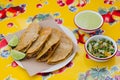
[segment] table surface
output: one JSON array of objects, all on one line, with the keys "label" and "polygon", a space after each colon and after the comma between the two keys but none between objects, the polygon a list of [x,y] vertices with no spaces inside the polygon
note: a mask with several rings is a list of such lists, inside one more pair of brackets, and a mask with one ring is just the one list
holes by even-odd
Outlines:
[{"label": "table surface", "polygon": [[[57,23],[65,26],[71,30],[75,35],[80,49],[73,60],[67,65],[64,67],[56,71],[48,73],[40,73],[34,76],[30,77],[27,72],[16,64],[7,51],[5,52],[1,52],[0,55],[0,80],[120,80],[120,29],[120,0],[33,0],[35,1],[27,0],[0,0],[0,48],[8,44],[4,38],[4,35],[8,35],[8,34],[16,32],[27,27],[37,15],[37,19],[40,20],[44,19],[45,17],[49,15],[49,14],[53,16],[56,22]],[[93,61],[86,55],[84,48],[84,42],[91,36],[100,34],[106,35],[114,39],[116,42],[118,46],[118,51],[115,57],[110,60],[106,62],[101,63]],[[77,13],[84,10],[93,10],[100,13],[103,17],[104,19],[104,23],[101,29],[92,34],[88,34],[78,29],[76,25],[74,23],[74,18]]]}]

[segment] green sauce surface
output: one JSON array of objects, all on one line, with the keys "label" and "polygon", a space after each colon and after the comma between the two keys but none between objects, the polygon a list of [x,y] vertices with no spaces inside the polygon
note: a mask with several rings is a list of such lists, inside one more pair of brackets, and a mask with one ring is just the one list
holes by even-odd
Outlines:
[{"label": "green sauce surface", "polygon": [[102,21],[100,17],[101,16],[99,16],[96,14],[91,12],[87,12],[85,13],[79,14],[76,18],[76,23],[81,27],[84,29],[90,29],[88,30],[95,29],[100,25]]}]

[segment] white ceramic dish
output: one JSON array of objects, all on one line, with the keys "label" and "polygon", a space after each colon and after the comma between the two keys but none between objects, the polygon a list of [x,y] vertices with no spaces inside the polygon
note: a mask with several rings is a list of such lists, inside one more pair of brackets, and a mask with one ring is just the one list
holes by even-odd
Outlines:
[{"label": "white ceramic dish", "polygon": [[[111,38],[107,36],[101,35],[96,35],[91,37],[86,41],[85,45],[85,49],[88,56],[93,60],[99,62],[103,62],[107,61],[113,57],[114,57],[117,51],[117,45],[115,41]],[[113,54],[111,56],[104,58],[99,58],[94,56],[88,51],[87,47],[88,43],[92,40],[100,39],[103,38],[104,38],[112,42],[115,50]]]},{"label": "white ceramic dish", "polygon": [[[63,67],[69,63],[74,57],[76,53],[76,51],[74,51],[74,52],[69,58],[62,62],[54,65],[48,69],[42,71],[39,73],[45,73],[54,71],[59,69]],[[63,30],[72,40],[77,47],[77,41],[73,33],[71,32],[73,31],[71,31],[67,28],[61,25],[60,26],[62,30],[63,28]],[[16,61],[16,62],[20,67],[24,68],[20,61]]]},{"label": "white ceramic dish", "polygon": [[[91,10],[85,10],[85,11],[82,11],[78,13],[78,14],[75,16],[74,21],[78,28],[79,28],[85,32],[87,32],[87,33],[92,33],[92,32],[95,32],[97,30],[100,29],[103,23],[103,19],[102,16],[99,13]],[[95,26],[95,28],[91,28],[91,29],[86,28],[85,24],[89,26],[91,24]],[[94,16],[97,17],[98,20],[100,20],[100,23],[96,25],[94,23],[97,23],[98,21],[96,21],[96,19],[93,18]],[[81,18],[81,16],[84,16],[85,18]],[[82,24],[79,23],[82,21]],[[86,13],[87,13],[87,16],[86,16]],[[91,15],[91,16],[88,16],[88,15]],[[84,23],[84,26],[82,25]],[[79,18],[79,20],[78,19]],[[92,16],[93,16],[93,17]],[[89,20],[88,19],[89,19]],[[90,21],[91,21],[91,22]],[[90,23],[89,23],[90,22]]]}]

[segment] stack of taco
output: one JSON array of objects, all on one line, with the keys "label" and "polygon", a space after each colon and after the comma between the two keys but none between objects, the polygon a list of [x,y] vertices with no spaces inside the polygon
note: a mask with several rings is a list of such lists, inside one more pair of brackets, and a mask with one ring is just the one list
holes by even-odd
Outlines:
[{"label": "stack of taco", "polygon": [[39,24],[34,22],[35,23],[31,23],[28,28],[24,31],[19,39],[20,39],[18,44],[14,49],[18,50],[22,52],[26,53],[26,59],[33,58],[34,58],[38,61],[41,62],[45,62],[49,64],[56,64],[60,62],[65,60],[66,59],[72,54],[73,48],[73,43],[71,39],[63,32],[59,30],[56,28],[47,27],[45,26],[46,27],[41,27]]}]

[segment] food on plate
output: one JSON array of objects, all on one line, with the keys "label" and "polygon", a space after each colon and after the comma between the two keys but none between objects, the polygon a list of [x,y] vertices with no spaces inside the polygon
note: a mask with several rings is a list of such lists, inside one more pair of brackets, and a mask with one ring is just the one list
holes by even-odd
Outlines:
[{"label": "food on plate", "polygon": [[38,33],[39,33],[41,28],[39,24],[34,22],[35,23],[31,23],[29,26],[21,36],[19,40],[19,42],[15,49],[23,52],[26,52],[27,50],[38,37],[39,36]]},{"label": "food on plate", "polygon": [[15,50],[11,50],[10,53],[10,55],[14,58],[12,59],[19,60],[20,60],[24,58],[25,57],[25,53]]},{"label": "food on plate", "polygon": [[60,43],[56,50],[54,52],[52,56],[48,59],[47,63],[50,64],[55,64],[64,60],[69,56],[71,55],[73,48],[73,42],[71,40],[66,34],[62,33],[61,40],[60,38]]},{"label": "food on plate", "polygon": [[52,33],[49,39],[48,40],[45,44],[44,48],[41,50],[36,58],[38,61],[47,61],[53,54],[53,53],[59,44],[61,36],[61,32],[57,29],[52,29]]},{"label": "food on plate", "polygon": [[43,27],[42,30],[41,30],[38,38],[31,46],[27,51],[26,54],[28,55],[25,55],[29,58],[33,56],[34,56],[38,55],[36,54],[39,53],[39,52],[43,47],[46,42],[50,36],[51,32],[52,32],[52,28],[48,27]]},{"label": "food on plate", "polygon": [[104,38],[101,39],[93,40],[92,40],[88,43],[87,48],[90,53],[94,56],[100,58],[105,58],[111,56],[115,51],[113,43],[111,41]]},{"label": "food on plate", "polygon": [[18,46],[17,45],[19,41],[18,37],[17,37],[15,34],[9,42],[8,45],[12,47]]},{"label": "food on plate", "polygon": [[36,59],[36,61],[41,62],[45,62],[49,64],[56,64],[68,58],[73,52],[73,43],[71,39],[63,32],[60,30],[59,29],[50,27],[44,26],[41,27],[38,23],[32,22],[34,23],[30,24],[28,28],[27,27],[23,33],[20,33],[21,37],[19,38],[16,36],[15,36],[10,40],[9,45],[14,46],[13,49],[12,51],[11,49],[11,56],[16,60],[18,60],[32,58]]}]

